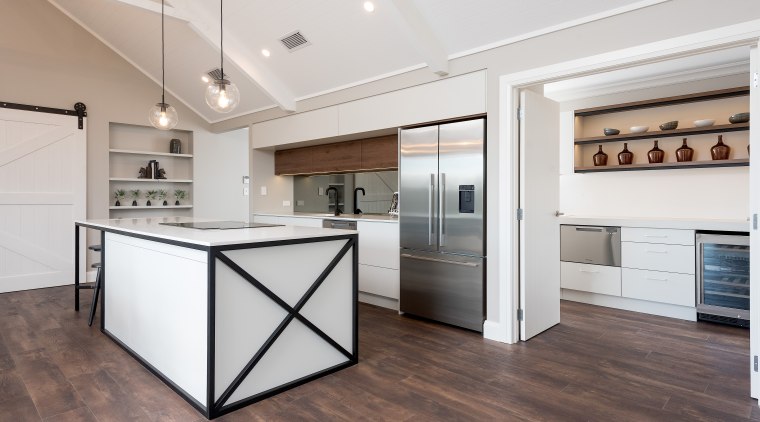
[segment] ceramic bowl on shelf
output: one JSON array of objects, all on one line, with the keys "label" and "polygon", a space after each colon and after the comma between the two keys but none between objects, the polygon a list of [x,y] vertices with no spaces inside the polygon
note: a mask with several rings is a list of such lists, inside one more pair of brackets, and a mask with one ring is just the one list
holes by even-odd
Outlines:
[{"label": "ceramic bowl on shelf", "polygon": [[620,130],[612,128],[604,128],[603,131],[606,136],[618,135],[620,132]]},{"label": "ceramic bowl on shelf", "polygon": [[740,123],[744,123],[749,121],[750,119],[750,114],[749,112],[746,112],[742,113],[738,113],[733,115],[729,117],[729,122],[733,124]]},{"label": "ceramic bowl on shelf", "polygon": [[629,129],[631,133],[640,133],[647,132],[649,128],[648,126],[633,126],[629,128]]},{"label": "ceramic bowl on shelf", "polygon": [[677,121],[670,121],[659,125],[659,128],[664,131],[667,130],[673,130],[677,128],[679,122]]},{"label": "ceramic bowl on shelf", "polygon": [[712,119],[699,119],[701,120],[696,120],[693,122],[695,127],[704,127],[713,126],[716,120]]}]

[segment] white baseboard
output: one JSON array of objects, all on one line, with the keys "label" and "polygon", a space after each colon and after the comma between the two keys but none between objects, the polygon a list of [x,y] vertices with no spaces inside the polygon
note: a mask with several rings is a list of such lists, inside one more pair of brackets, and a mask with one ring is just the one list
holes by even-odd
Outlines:
[{"label": "white baseboard", "polygon": [[373,305],[382,307],[398,311],[399,307],[398,300],[368,293],[363,292],[359,292],[358,298],[360,302],[367,303]]},{"label": "white baseboard", "polygon": [[615,296],[611,296],[567,289],[561,289],[561,299],[589,304],[655,315],[691,321],[696,321],[696,308],[634,299]]},{"label": "white baseboard", "polygon": [[502,324],[498,322],[486,320],[483,325],[483,337],[487,339],[509,344],[514,344],[510,340],[507,335],[507,328]]}]

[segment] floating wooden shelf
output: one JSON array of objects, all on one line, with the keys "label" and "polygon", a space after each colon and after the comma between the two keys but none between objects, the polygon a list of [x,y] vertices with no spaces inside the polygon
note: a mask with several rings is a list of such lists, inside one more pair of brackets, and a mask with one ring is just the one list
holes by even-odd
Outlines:
[{"label": "floating wooden shelf", "polygon": [[701,127],[696,127],[670,130],[666,131],[658,131],[638,133],[632,133],[607,136],[603,136],[580,138],[573,141],[576,145],[626,141],[631,140],[676,137],[716,133],[721,133],[737,131],[745,131],[749,130],[749,122],[744,123],[731,124]]},{"label": "floating wooden shelf", "polygon": [[698,161],[684,162],[649,163],[624,165],[585,167],[575,167],[575,173],[607,172],[622,171],[633,171],[656,170],[673,169],[696,168],[721,167],[730,167],[749,166],[749,159],[734,159],[732,160]]},{"label": "floating wooden shelf", "polygon": [[121,178],[113,177],[108,179],[109,181],[118,182],[145,182],[172,183],[191,183],[194,181],[191,179],[151,179],[129,178]]},{"label": "floating wooden shelf", "polygon": [[669,97],[633,102],[583,109],[575,110],[575,116],[590,116],[594,115],[620,112],[633,110],[697,102],[749,95],[749,86],[704,92],[693,94]]},{"label": "floating wooden shelf", "polygon": [[121,149],[111,149],[108,151],[112,153],[127,154],[141,155],[162,156],[182,158],[191,158],[194,156],[191,154],[178,154],[162,152],[146,151],[131,150]]},{"label": "floating wooden shelf", "polygon": [[114,206],[109,206],[109,210],[117,210],[121,211],[136,210],[148,210],[155,209],[153,210],[172,209],[189,209],[193,207],[192,205],[178,205],[180,206],[173,205],[169,205],[165,206],[158,204],[151,206],[134,206],[130,205]]}]

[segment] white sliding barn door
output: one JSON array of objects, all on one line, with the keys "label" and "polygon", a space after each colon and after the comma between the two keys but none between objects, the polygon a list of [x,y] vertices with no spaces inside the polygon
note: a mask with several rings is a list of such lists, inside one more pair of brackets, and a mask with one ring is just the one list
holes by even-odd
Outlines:
[{"label": "white sliding barn door", "polygon": [[74,220],[86,218],[86,131],[78,129],[77,117],[73,116],[0,108],[0,293],[68,284],[73,283],[74,247]]},{"label": "white sliding barn door", "polygon": [[523,318],[520,322],[520,340],[527,340],[560,322],[560,279],[559,228],[557,216],[559,205],[559,104],[532,91],[522,90],[520,98],[521,117],[520,124],[520,207],[525,211],[520,224],[520,306]]}]

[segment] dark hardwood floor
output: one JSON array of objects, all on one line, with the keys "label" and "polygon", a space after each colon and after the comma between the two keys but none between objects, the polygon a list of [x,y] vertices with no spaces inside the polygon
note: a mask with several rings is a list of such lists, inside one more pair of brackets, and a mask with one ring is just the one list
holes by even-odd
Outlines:
[{"label": "dark hardwood floor", "polygon": [[[216,419],[222,421],[281,420],[394,420],[458,420],[641,421],[760,420],[757,402],[749,397],[749,334],[747,329],[675,320],[569,302],[562,303],[562,323],[525,344],[507,345],[482,339],[475,333],[397,315],[392,311],[366,305],[360,305],[360,364]],[[88,300],[84,301],[80,314],[73,311],[72,286],[0,294],[0,421],[190,421],[205,420],[196,411],[95,328],[86,327]]]}]

